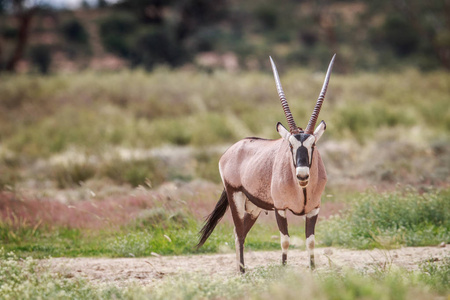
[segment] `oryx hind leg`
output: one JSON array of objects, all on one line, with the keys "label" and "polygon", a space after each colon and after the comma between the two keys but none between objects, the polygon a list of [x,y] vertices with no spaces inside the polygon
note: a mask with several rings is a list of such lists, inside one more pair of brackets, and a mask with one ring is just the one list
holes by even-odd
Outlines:
[{"label": "oryx hind leg", "polygon": [[311,270],[315,269],[314,249],[315,245],[315,238],[314,234],[315,230],[315,225],[318,217],[319,209],[320,208],[314,208],[310,213],[306,214],[305,226],[306,246],[308,253],[310,264],[310,268]]},{"label": "oryx hind leg", "polygon": [[287,260],[287,254],[290,241],[286,216],[286,211],[284,210],[275,210],[275,214],[278,226],[280,233],[280,242],[282,250],[282,264],[285,265]]},{"label": "oryx hind leg", "polygon": [[235,227],[235,238],[236,254],[236,258],[238,269],[241,273],[245,273],[244,254],[244,244],[246,236],[256,221],[261,211],[261,209],[252,204],[242,192],[236,191],[232,193],[230,193],[231,197],[229,197],[230,201],[230,207]]}]

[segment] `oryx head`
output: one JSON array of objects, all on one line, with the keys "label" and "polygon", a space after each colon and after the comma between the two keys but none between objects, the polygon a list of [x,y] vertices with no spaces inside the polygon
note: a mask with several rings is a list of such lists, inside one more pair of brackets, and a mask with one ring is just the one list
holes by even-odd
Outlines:
[{"label": "oryx head", "polygon": [[317,142],[319,140],[326,128],[325,122],[323,120],[315,130],[314,129],[327,89],[328,84],[335,57],[334,55],[329,65],[322,89],[311,117],[305,130],[296,126],[295,122],[291,113],[281,85],[278,73],[275,65],[271,57],[270,58],[271,63],[278,93],[283,109],[289,125],[289,131],[280,123],[277,124],[277,130],[282,137],[289,142],[293,162],[296,172],[296,176],[299,182],[299,185],[304,188],[308,185],[310,174],[310,169],[314,153],[314,149]]}]

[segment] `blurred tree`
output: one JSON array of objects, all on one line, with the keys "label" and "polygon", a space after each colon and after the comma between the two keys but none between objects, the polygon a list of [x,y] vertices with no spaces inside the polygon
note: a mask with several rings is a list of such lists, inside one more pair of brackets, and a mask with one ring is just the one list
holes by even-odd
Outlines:
[{"label": "blurred tree", "polygon": [[180,0],[178,1],[174,1],[175,7],[180,15],[181,18],[177,27],[177,37],[181,40],[185,39],[196,32],[203,27],[210,26],[222,21],[227,15],[227,0],[217,0],[213,1],[207,0]]},{"label": "blurred tree", "polygon": [[448,69],[450,69],[450,0],[434,0],[422,1],[418,0],[405,2],[403,1],[397,0],[393,2],[397,10],[404,14],[420,37],[429,44],[440,61]]},{"label": "blurred tree", "polygon": [[4,43],[3,39],[5,27],[4,23],[4,19],[3,15],[5,14],[5,0],[0,0],[0,72],[3,70],[4,66],[3,51]]},{"label": "blurred tree", "polygon": [[87,10],[91,8],[91,7],[90,3],[86,0],[83,0],[81,3],[81,5],[82,9]]},{"label": "blurred tree", "polygon": [[189,60],[192,54],[210,47],[207,40],[209,38],[204,29],[213,26],[222,20],[226,13],[225,5],[226,0],[211,1],[207,0],[123,0],[112,6],[120,11],[100,21],[100,32],[103,44],[106,49],[130,60],[133,65],[143,64],[147,68],[151,68],[157,63],[163,63],[173,66],[177,66]]},{"label": "blurred tree", "polygon": [[101,8],[100,9],[104,8],[108,6],[108,4],[106,0],[97,0],[97,8]]},{"label": "blurred tree", "polygon": [[183,48],[176,40],[173,34],[160,27],[152,26],[141,31],[137,34],[133,43],[133,48],[131,54],[131,61],[132,65],[141,65],[148,69],[152,68],[157,64],[167,64],[173,66],[178,66],[186,61],[186,55]]},{"label": "blurred tree", "polygon": [[42,44],[38,44],[40,45],[35,45],[30,48],[29,54],[31,61],[33,65],[37,66],[39,72],[43,74],[48,74],[51,63],[51,50],[50,46]]},{"label": "blurred tree", "polygon": [[164,9],[170,6],[175,0],[122,0],[113,6],[120,10],[124,10],[129,12],[136,16],[139,22],[149,23],[154,24],[162,24],[164,20],[164,14],[163,16]]},{"label": "blurred tree", "polygon": [[74,18],[64,22],[61,26],[61,32],[66,41],[71,43],[82,44],[87,44],[89,36],[86,30],[80,21]]},{"label": "blurred tree", "polygon": [[385,21],[382,27],[382,31],[384,32],[384,37],[386,42],[394,51],[398,56],[403,56],[408,55],[416,51],[419,43],[419,37],[416,33],[414,29],[404,16],[397,14],[391,14],[387,16]]},{"label": "blurred tree", "polygon": [[139,26],[139,23],[133,15],[127,12],[116,12],[99,20],[99,30],[102,43],[105,49],[110,52],[125,58],[129,58],[132,48],[132,37],[136,32]]},{"label": "blurred tree", "polygon": [[64,42],[61,46],[62,49],[64,49],[68,57],[72,59],[85,55],[89,54],[91,50],[89,40],[89,35],[82,22],[75,18],[70,18],[72,19],[65,20],[60,26],[59,30],[64,40]]},{"label": "blurred tree", "polygon": [[444,68],[450,69],[450,0],[427,0],[429,1],[415,0],[408,1],[400,0],[388,0],[372,1],[366,0],[368,11],[372,16],[379,14],[387,16],[383,25],[385,42],[390,45],[399,57],[415,53],[419,54],[429,60],[435,59],[439,61]]},{"label": "blurred tree", "polygon": [[[27,0],[11,0],[12,8],[12,12],[17,20],[18,26],[18,35],[14,49],[13,49],[11,57],[7,59],[4,65],[4,69],[8,71],[15,71],[17,64],[23,56],[28,42],[29,32],[31,21],[37,11],[38,11],[39,7],[35,2],[30,6]],[[2,53],[1,49],[0,53]]]}]

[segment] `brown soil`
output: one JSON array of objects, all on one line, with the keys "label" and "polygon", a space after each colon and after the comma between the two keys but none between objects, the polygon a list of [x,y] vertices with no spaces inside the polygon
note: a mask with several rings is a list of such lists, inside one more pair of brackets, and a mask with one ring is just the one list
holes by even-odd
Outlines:
[{"label": "brown soil", "polygon": [[[167,276],[192,272],[199,272],[213,275],[232,276],[236,274],[235,253],[222,254],[179,256],[159,256],[143,258],[54,258],[48,261],[54,270],[63,274],[68,277],[83,277],[96,283],[109,283],[119,285],[125,285],[131,282],[137,282],[141,284],[152,284]],[[428,260],[438,261],[450,255],[448,244],[447,247],[410,247],[392,250],[365,250],[361,251],[332,248],[318,248],[315,252],[317,269],[338,269],[342,268],[365,269],[369,271],[383,270],[397,266],[409,270],[416,270],[421,262]],[[246,251],[245,256],[248,271],[265,265],[281,263],[281,251],[259,252]],[[306,251],[290,250],[288,257],[288,264],[306,272],[308,268]]]}]

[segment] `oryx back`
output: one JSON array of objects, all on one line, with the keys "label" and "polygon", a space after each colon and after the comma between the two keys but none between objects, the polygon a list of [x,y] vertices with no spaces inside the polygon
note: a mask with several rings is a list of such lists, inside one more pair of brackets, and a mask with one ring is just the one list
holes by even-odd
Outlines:
[{"label": "oryx back", "polygon": [[244,193],[251,202],[262,209],[269,210],[273,209],[273,202],[271,198],[270,188],[271,184],[271,175],[275,157],[282,140],[270,140],[255,138],[246,138],[234,144],[224,153],[219,162],[219,168],[221,177],[226,190],[232,193],[238,191]]}]

